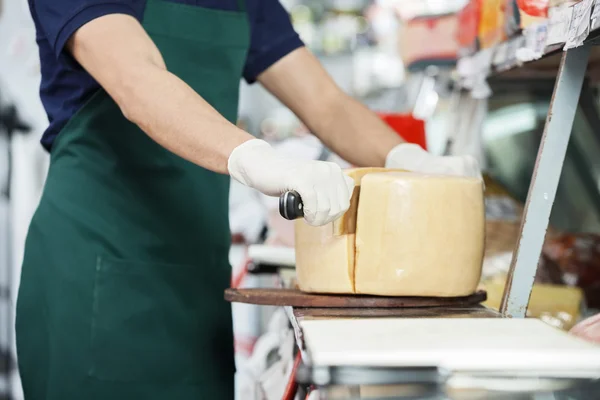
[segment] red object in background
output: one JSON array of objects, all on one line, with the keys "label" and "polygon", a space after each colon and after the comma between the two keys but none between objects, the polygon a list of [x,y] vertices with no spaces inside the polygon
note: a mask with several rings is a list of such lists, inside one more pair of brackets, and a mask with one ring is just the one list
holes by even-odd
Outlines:
[{"label": "red object in background", "polygon": [[425,121],[415,118],[409,114],[396,114],[378,113],[380,117],[384,121],[407,142],[420,145],[423,149],[427,150],[425,127]]},{"label": "red object in background", "polygon": [[583,289],[587,307],[596,309],[600,309],[600,235],[591,233],[579,233],[577,234],[565,234],[546,240],[543,249],[542,267],[548,272],[546,280],[552,283],[578,287]]},{"label": "red object in background", "polygon": [[518,8],[528,15],[536,17],[544,17],[544,18],[548,17],[549,0],[516,0],[517,2]]},{"label": "red object in background", "polygon": [[455,64],[458,56],[459,45],[457,36],[460,29],[457,15],[454,13],[441,15],[416,17],[404,22],[401,27],[399,47],[400,56],[406,67],[409,68],[430,65],[446,65],[450,66]]},{"label": "red object in background", "polygon": [[282,400],[295,400],[298,388],[298,385],[296,381],[297,372],[301,362],[301,354],[299,350],[296,355],[290,376],[283,395]]},{"label": "red object in background", "polygon": [[469,0],[463,9],[458,13],[458,17],[460,29],[458,31],[458,42],[461,50],[469,50],[476,51],[476,42],[479,30],[479,23],[481,15],[481,0]]}]

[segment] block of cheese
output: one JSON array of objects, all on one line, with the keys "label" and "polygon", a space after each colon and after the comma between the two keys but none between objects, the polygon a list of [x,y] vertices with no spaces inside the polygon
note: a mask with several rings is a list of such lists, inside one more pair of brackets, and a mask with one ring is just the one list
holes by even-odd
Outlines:
[{"label": "block of cheese", "polygon": [[[584,299],[583,290],[577,287],[570,287],[559,285],[535,283],[533,286],[526,315],[533,318],[539,318],[553,326],[564,330],[568,330],[572,328],[579,319]],[[487,294],[487,299],[482,305],[495,310],[499,310],[506,281],[506,276],[503,274],[490,279],[485,280],[481,283]]]},{"label": "block of cheese", "polygon": [[313,227],[307,224],[303,220],[295,222],[296,275],[299,288],[305,292],[328,293],[354,293],[353,279],[354,255],[355,249],[354,242],[355,234],[333,235],[333,224],[329,224],[319,227]]},{"label": "block of cheese", "polygon": [[469,295],[475,291],[480,279],[484,250],[485,216],[482,179],[419,174],[403,172],[367,174],[361,181],[361,193],[357,216],[355,267],[355,293],[394,296],[430,296],[445,297]]},{"label": "block of cheese", "polygon": [[390,169],[378,168],[356,168],[345,170],[346,174],[354,179],[356,185],[352,196],[349,210],[339,219],[326,225],[319,227],[310,226],[302,219],[295,221],[295,238],[296,272],[299,289],[306,292],[335,293],[354,293],[354,265],[356,218],[359,199],[361,179],[369,173],[385,173],[395,171]]}]

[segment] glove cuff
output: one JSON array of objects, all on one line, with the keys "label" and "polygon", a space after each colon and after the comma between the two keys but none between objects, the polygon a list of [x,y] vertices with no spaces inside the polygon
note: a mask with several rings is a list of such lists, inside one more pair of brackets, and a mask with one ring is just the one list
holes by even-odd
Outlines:
[{"label": "glove cuff", "polygon": [[253,187],[250,177],[248,175],[246,167],[248,163],[253,163],[257,161],[253,154],[262,153],[267,153],[273,150],[270,144],[263,140],[257,139],[251,139],[237,146],[231,153],[228,159],[228,171],[230,176],[237,181],[247,186]]},{"label": "glove cuff", "polygon": [[401,143],[393,148],[386,157],[385,168],[405,168],[410,170],[412,169],[407,167],[411,165],[417,160],[421,161],[422,158],[428,156],[428,153],[419,145],[411,143]]}]

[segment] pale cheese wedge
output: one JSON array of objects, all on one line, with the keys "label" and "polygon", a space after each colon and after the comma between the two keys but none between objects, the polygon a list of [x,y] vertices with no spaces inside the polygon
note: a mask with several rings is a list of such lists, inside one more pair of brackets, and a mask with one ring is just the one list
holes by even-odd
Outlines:
[{"label": "pale cheese wedge", "polygon": [[392,296],[427,296],[446,297],[470,295],[476,290],[480,278],[484,251],[485,217],[482,179],[405,173],[376,173],[366,175],[361,181],[361,192],[357,216],[355,270],[355,293]]}]

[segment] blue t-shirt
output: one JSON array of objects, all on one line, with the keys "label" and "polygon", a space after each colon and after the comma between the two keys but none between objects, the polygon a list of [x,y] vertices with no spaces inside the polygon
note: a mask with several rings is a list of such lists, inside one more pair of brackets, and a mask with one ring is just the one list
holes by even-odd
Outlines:
[{"label": "blue t-shirt", "polygon": [[[42,144],[49,151],[55,138],[68,121],[99,88],[99,84],[84,70],[78,65],[65,49],[66,42],[81,26],[94,19],[107,14],[118,13],[131,15],[141,21],[147,0],[29,0],[29,5],[35,24],[41,64],[41,74],[40,97],[49,119],[50,123],[42,138]],[[245,80],[250,83],[254,82],[259,74],[283,57],[303,44],[292,26],[288,15],[278,0],[245,0],[251,28],[251,43],[243,73]],[[167,1],[223,10],[238,10],[238,0],[165,0]]]}]

